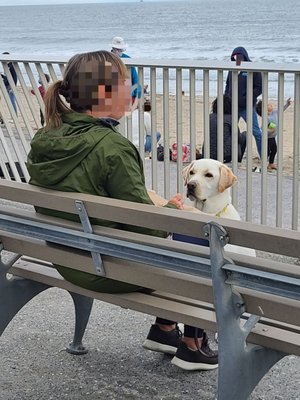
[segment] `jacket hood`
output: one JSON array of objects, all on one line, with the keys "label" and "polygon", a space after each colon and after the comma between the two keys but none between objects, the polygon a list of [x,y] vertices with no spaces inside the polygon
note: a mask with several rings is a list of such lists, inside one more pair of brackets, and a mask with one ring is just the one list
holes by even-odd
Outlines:
[{"label": "jacket hood", "polygon": [[81,114],[72,112],[62,116],[63,123],[61,127],[47,131],[43,128],[36,133],[31,143],[31,149],[27,161],[27,167],[32,181],[36,184],[50,186],[55,185],[69,175],[72,170],[80,164],[99,142],[103,140],[107,135],[114,132],[113,127],[107,121],[94,118],[85,114]]},{"label": "jacket hood", "polygon": [[236,47],[232,52],[231,57],[231,61],[234,61],[234,55],[239,54],[243,55],[244,61],[248,61],[249,62],[251,61],[249,57],[248,53],[244,47]]}]

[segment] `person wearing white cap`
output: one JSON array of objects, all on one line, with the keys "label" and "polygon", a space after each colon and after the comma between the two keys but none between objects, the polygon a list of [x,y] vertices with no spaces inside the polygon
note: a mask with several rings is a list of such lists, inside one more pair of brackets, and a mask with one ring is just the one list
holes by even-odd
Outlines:
[{"label": "person wearing white cap", "polygon": [[[111,52],[112,52],[118,55],[122,58],[129,58],[131,57],[124,53],[124,52],[128,46],[127,45],[122,37],[115,36],[112,40],[111,45],[110,43],[111,48]],[[131,67],[131,81],[133,89],[132,92],[132,102],[134,103],[136,97],[140,98],[141,96],[141,87],[139,84],[138,79],[138,75],[137,71],[135,67]]]}]

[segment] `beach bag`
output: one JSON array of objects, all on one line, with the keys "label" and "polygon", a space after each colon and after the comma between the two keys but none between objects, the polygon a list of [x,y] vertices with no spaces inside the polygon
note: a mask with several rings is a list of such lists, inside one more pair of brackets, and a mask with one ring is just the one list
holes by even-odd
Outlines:
[{"label": "beach bag", "polygon": [[[182,162],[190,162],[190,145],[188,144],[183,144],[182,147]],[[172,161],[176,162],[177,160],[177,144],[175,141],[172,145],[171,152],[172,150]]]}]

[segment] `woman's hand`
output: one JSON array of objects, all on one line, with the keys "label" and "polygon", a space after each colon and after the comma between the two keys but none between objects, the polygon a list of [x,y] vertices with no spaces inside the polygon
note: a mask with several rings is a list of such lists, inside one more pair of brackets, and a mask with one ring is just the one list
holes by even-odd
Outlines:
[{"label": "woman's hand", "polygon": [[182,197],[180,193],[178,193],[170,199],[168,203],[168,204],[172,204],[176,206],[177,208],[182,210],[184,208],[183,201]]}]

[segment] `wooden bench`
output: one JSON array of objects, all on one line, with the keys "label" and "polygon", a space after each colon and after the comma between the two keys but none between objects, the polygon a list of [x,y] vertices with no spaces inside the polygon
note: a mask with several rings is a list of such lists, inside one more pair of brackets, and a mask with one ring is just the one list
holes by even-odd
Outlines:
[{"label": "wooden bench", "polygon": [[[74,339],[66,350],[74,355],[87,353],[82,341],[94,298],[134,310],[200,327],[218,332],[219,351],[218,400],[246,400],[259,381],[274,364],[287,354],[300,355],[300,266],[254,257],[224,253],[223,246],[228,243],[293,257],[299,257],[300,233],[294,231],[272,228],[236,221],[214,218],[204,215],[76,193],[64,193],[36,187],[28,184],[1,180],[0,185],[1,196],[0,213],[0,236],[3,250],[15,253],[7,263],[1,261],[0,272],[0,334],[21,308],[36,295],[50,287],[58,287],[69,291],[74,301],[76,317]],[[99,275],[104,274],[110,278],[154,289],[152,293],[105,294],[87,290],[65,281],[52,266],[53,263]],[[210,248],[94,225],[93,232],[88,219],[92,217],[204,238],[210,238]],[[80,215],[82,224],[35,213],[33,205]],[[7,279],[7,273],[12,274],[13,278]]]}]

